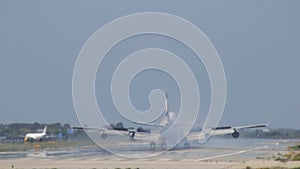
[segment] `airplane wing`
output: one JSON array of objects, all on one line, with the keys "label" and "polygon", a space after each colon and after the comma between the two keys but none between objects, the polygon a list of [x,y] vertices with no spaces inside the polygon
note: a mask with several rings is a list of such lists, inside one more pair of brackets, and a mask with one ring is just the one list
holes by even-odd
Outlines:
[{"label": "airplane wing", "polygon": [[212,130],[213,132],[212,136],[213,135],[217,135],[232,134],[236,132],[238,132],[238,130],[244,129],[259,128],[267,127],[268,125],[268,123],[264,124],[258,124],[252,125],[242,126],[238,126],[234,127],[228,126],[222,127],[218,127]]},{"label": "airplane wing", "polygon": [[135,140],[144,140],[150,137],[153,138],[153,137],[157,138],[161,135],[160,134],[150,133],[150,131],[146,129],[140,128],[136,129],[130,128],[99,128],[81,127],[72,127],[72,129],[81,130],[89,130],[100,131],[100,137],[103,139],[105,139],[109,136],[107,135],[116,135],[117,133],[122,134],[130,139]]},{"label": "airplane wing", "polygon": [[243,126],[235,127],[234,128],[239,130],[240,129],[244,129],[257,128],[267,127],[268,125],[268,123],[264,124],[260,124],[254,125]]},{"label": "airplane wing", "polygon": [[[211,130],[211,136],[221,135],[232,134],[232,135],[234,138],[238,138],[239,136],[239,131],[237,130],[247,129],[256,128],[260,128],[267,127],[269,123],[265,123],[267,124],[259,124],[243,126],[231,127],[232,126],[219,127],[212,129]],[[197,139],[205,138],[205,134],[207,134],[203,131],[199,131],[201,132],[191,132],[187,137],[188,140],[199,140]]]},{"label": "airplane wing", "polygon": [[165,125],[164,125],[153,123],[139,122],[132,121],[132,123],[143,125],[149,126],[160,127],[165,127]]},{"label": "airplane wing", "polygon": [[72,127],[72,129],[79,130],[94,130],[103,131],[106,129],[102,128],[97,128],[83,127]]}]

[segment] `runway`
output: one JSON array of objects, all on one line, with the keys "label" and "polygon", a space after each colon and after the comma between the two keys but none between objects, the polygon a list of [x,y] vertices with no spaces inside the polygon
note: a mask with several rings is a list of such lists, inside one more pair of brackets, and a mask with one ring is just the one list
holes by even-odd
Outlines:
[{"label": "runway", "polygon": [[[93,147],[70,148],[51,150],[32,151],[7,153],[0,153],[0,167],[5,168],[13,166],[20,168],[103,168],[116,168],[120,167],[129,168],[197,168],[201,166],[204,168],[244,168],[248,165],[251,166],[261,164],[262,166],[267,165],[283,165],[279,162],[276,162],[271,158],[278,153],[283,153],[287,151],[286,147],[300,141],[296,140],[274,140],[252,139],[225,139],[215,138],[203,145],[189,149],[178,149],[166,152],[159,156],[137,159],[120,157],[110,153],[98,147],[92,146]],[[148,150],[132,150],[128,149],[119,149],[124,153],[140,155],[154,153]],[[300,166],[300,163],[289,163],[284,165],[299,166]]]}]

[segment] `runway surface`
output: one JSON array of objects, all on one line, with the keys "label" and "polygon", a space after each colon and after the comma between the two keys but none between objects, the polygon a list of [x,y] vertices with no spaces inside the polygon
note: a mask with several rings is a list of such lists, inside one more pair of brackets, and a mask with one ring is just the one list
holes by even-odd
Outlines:
[{"label": "runway surface", "polygon": [[[35,150],[23,152],[4,152],[0,153],[0,166],[21,165],[23,166],[19,168],[67,168],[104,168],[98,166],[105,166],[108,168],[114,168],[120,166],[147,168],[168,168],[174,164],[174,168],[184,165],[185,168],[196,168],[202,165],[207,168],[224,168],[243,168],[244,166],[268,162],[269,163],[273,161],[272,156],[287,152],[286,147],[295,144],[300,140],[276,140],[254,139],[234,139],[214,138],[205,144],[201,145],[192,145],[192,148],[188,149],[177,149],[165,152],[161,155],[148,158],[126,158],[114,155],[96,146],[76,148],[70,148],[50,150]],[[136,156],[160,152],[160,150],[155,151],[151,151],[145,147],[143,150],[124,148],[118,148],[117,146],[114,148],[122,154],[129,155],[135,154]],[[55,162],[56,166],[50,162]],[[51,167],[43,167],[44,165]],[[296,162],[295,165],[300,165]],[[163,165],[157,165],[158,163]]]}]

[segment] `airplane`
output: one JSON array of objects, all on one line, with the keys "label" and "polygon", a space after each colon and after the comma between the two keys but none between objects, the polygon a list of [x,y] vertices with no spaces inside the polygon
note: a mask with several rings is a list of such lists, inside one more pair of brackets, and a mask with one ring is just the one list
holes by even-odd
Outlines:
[{"label": "airplane", "polygon": [[[159,124],[155,123],[137,122],[133,122],[133,123],[144,126],[152,127],[156,127],[158,129],[153,130],[142,128],[144,127],[139,127],[136,129],[133,127],[125,128],[122,123],[117,123],[117,125],[112,124],[108,126],[101,128],[79,127],[72,127],[73,129],[82,130],[94,130],[99,131],[100,138],[104,140],[107,139],[108,135],[115,135],[117,131],[122,134],[127,136],[131,140],[141,140],[146,138],[150,136],[159,137],[161,132],[168,127],[173,124],[176,119],[176,114],[173,112],[169,112],[168,105],[168,97],[166,92],[165,94],[165,105],[164,116]],[[268,126],[269,121],[268,123],[259,124],[243,126],[231,127],[233,126],[225,126],[213,128],[210,129],[211,136],[231,134],[233,138],[238,138],[240,135],[239,130],[255,128],[263,128]],[[190,141],[204,139],[207,133],[201,130],[196,132],[190,132],[183,140],[184,144],[184,148],[190,148]],[[161,149],[164,150],[166,149],[166,141],[163,139],[156,139],[160,141]],[[155,150],[157,145],[155,141],[151,141],[150,146],[151,150]],[[181,125],[186,125],[185,123]]]},{"label": "airplane", "polygon": [[28,133],[25,135],[24,142],[29,142],[27,141],[33,142],[34,140],[39,141],[41,142],[46,135],[47,133],[47,126],[45,126],[42,133]]}]

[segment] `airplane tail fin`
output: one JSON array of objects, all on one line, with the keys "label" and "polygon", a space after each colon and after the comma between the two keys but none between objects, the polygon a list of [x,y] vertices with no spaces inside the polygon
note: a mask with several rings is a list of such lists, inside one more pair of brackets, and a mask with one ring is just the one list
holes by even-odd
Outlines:
[{"label": "airplane tail fin", "polygon": [[47,131],[47,126],[45,126],[43,130],[43,134],[46,135]]},{"label": "airplane tail fin", "polygon": [[161,123],[159,124],[162,126],[167,126],[170,120],[170,117],[168,103],[168,96],[166,92],[165,94],[165,105],[164,116]]},{"label": "airplane tail fin", "polygon": [[164,112],[168,112],[168,96],[166,92],[165,94],[165,107]]},{"label": "airplane tail fin", "polygon": [[134,123],[146,125],[151,126],[165,127],[171,123],[172,122],[170,122],[172,118],[170,117],[173,117],[173,113],[171,113],[169,112],[168,101],[168,97],[166,92],[165,95],[165,106],[161,123],[160,124],[152,123],[135,122],[133,121]]},{"label": "airplane tail fin", "polygon": [[167,116],[168,122],[170,120],[169,113],[168,100],[168,96],[166,92],[165,95],[165,116]]}]

